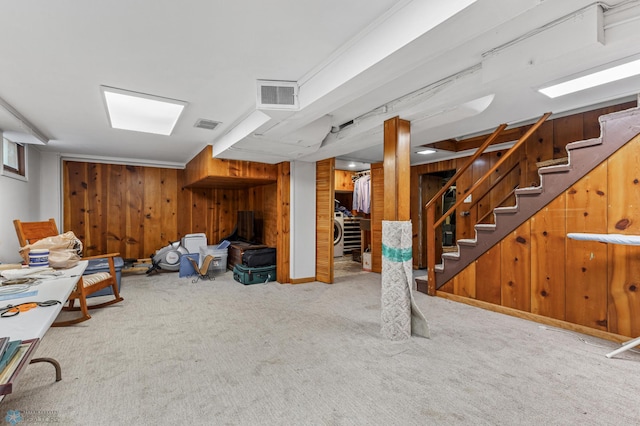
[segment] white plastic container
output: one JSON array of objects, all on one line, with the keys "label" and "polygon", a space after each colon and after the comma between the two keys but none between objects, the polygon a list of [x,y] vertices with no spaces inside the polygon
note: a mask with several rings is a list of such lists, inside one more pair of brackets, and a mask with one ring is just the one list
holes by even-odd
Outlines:
[{"label": "white plastic container", "polygon": [[207,239],[206,234],[202,233],[197,233],[193,234],[188,234],[183,237],[181,241],[181,245],[186,249],[187,249],[188,253],[199,253],[200,247],[207,245]]}]

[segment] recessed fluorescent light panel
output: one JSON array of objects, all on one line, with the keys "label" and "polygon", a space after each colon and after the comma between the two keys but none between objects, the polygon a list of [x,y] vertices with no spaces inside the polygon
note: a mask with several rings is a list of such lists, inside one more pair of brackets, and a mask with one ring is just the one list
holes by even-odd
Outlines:
[{"label": "recessed fluorescent light panel", "polygon": [[594,87],[640,74],[640,59],[593,73],[555,85],[539,89],[539,92],[551,98],[555,98],[561,96]]},{"label": "recessed fluorescent light panel", "polygon": [[109,87],[101,86],[106,105],[110,123],[113,128],[127,130],[164,135],[170,135],[187,103],[182,101],[128,91]]},{"label": "recessed fluorescent light panel", "polygon": [[426,149],[424,150],[418,151],[416,152],[417,154],[426,155],[437,153],[435,149]]}]

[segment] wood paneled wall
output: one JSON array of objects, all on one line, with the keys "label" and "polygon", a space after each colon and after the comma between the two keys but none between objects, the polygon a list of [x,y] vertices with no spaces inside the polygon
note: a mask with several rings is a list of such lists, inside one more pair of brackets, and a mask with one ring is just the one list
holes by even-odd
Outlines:
[{"label": "wood paneled wall", "polygon": [[178,213],[180,206],[177,196],[178,178],[179,170],[65,161],[63,182],[64,190],[64,231],[73,231],[84,243],[86,256],[110,252],[119,252],[124,258],[144,258],[169,242],[178,239]]},{"label": "wood paneled wall", "polygon": [[640,136],[637,136],[599,166],[546,206],[502,241],[487,252],[440,289],[447,292],[616,334],[633,337],[640,335],[640,299],[638,281],[640,274],[640,247],[571,240],[566,238],[568,232],[612,233],[640,235],[640,224],[637,207],[640,203]]},{"label": "wood paneled wall", "polygon": [[216,244],[231,233],[235,227],[238,210],[255,210],[257,219],[262,221],[262,240],[264,244],[277,247],[278,235],[284,235],[289,230],[277,230],[284,212],[278,210],[278,183],[229,189],[199,187],[185,188],[184,171],[174,169],[64,161],[64,231],[72,230],[84,242],[87,255],[119,251],[124,258],[147,258],[157,250],[189,233],[206,233],[209,244]]}]

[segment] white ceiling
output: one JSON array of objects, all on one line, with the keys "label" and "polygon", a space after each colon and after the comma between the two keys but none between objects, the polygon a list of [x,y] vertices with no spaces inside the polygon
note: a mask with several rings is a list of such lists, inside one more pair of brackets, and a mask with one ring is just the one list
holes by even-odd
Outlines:
[{"label": "white ceiling", "polygon": [[[382,160],[382,122],[396,115],[411,122],[413,146],[490,131],[501,123],[518,124],[535,120],[545,112],[559,113],[627,98],[640,92],[640,76],[552,100],[535,91],[540,86],[629,58],[640,57],[640,1],[616,0],[596,4],[591,0],[320,0],[222,1],[119,0],[106,2],[61,0],[14,1],[0,0],[0,98],[13,108],[13,114],[0,106],[0,129],[23,133],[36,129],[49,141],[38,148],[58,152],[68,157],[125,161],[181,167],[209,143],[221,157],[274,163],[293,160],[312,161],[333,157],[369,163]],[[171,137],[110,129],[99,86],[103,85],[185,101],[189,103]],[[295,81],[299,88],[300,109],[293,111],[256,109],[257,79]],[[193,127],[200,117],[222,123],[212,131]],[[265,124],[250,127],[250,118],[262,117]],[[412,163],[424,162],[426,158],[412,154]],[[17,112],[28,124],[14,118]]]}]

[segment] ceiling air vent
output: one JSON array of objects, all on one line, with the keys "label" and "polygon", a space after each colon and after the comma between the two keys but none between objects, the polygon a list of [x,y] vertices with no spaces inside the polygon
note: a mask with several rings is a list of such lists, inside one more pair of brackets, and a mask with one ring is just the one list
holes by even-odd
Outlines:
[{"label": "ceiling air vent", "polygon": [[298,87],[297,82],[289,81],[279,81],[257,80],[257,109],[279,109],[298,110]]},{"label": "ceiling air vent", "polygon": [[212,120],[206,119],[198,119],[195,124],[194,127],[199,128],[210,130],[212,130],[216,128],[220,123]]}]

